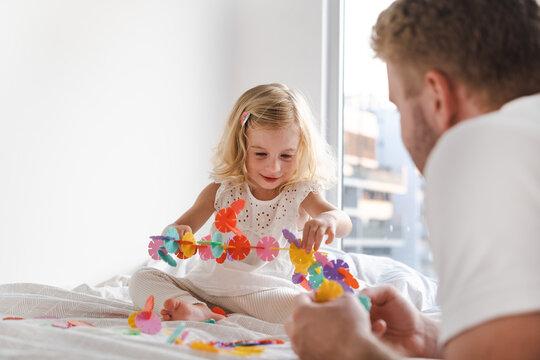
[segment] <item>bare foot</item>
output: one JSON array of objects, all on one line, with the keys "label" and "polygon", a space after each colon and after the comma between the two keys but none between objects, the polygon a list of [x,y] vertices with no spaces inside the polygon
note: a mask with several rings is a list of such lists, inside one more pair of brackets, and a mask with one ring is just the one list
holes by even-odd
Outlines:
[{"label": "bare foot", "polygon": [[199,303],[197,304],[191,304],[172,298],[165,300],[161,314],[164,321],[184,320],[191,321],[203,321],[213,319],[217,321],[223,319],[223,315],[212,312],[206,304]]}]

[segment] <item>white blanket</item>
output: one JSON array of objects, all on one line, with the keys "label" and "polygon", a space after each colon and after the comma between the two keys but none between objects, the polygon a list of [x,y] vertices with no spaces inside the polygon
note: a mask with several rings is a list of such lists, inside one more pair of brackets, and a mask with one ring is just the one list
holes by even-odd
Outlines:
[{"label": "white blanket", "polygon": [[[84,284],[70,290],[39,284],[0,284],[0,317],[21,317],[25,320],[0,320],[0,358],[83,359],[199,359],[233,358],[233,355],[212,353],[192,349],[186,346],[166,344],[167,335],[164,330],[155,335],[127,335],[126,331],[130,329],[126,318],[136,310],[128,296],[127,287],[128,276],[117,276],[95,287]],[[435,301],[436,283],[408,267],[390,259],[357,254],[348,254],[330,249],[324,249],[348,262],[354,275],[366,286],[382,284],[393,284],[419,309],[426,313],[435,314],[439,311]],[[254,359],[296,359],[282,325],[269,323],[242,314],[233,314],[215,324],[196,322],[187,322],[188,335],[184,342],[189,344],[193,341],[219,341],[223,342],[243,340],[282,339],[285,344],[267,346],[261,354],[247,357]],[[69,320],[84,320],[97,327],[78,326],[65,329],[51,325],[55,323],[65,324]],[[164,328],[172,331],[178,326],[179,322],[163,322]],[[180,274],[189,270],[189,262],[182,267],[171,271]]]}]

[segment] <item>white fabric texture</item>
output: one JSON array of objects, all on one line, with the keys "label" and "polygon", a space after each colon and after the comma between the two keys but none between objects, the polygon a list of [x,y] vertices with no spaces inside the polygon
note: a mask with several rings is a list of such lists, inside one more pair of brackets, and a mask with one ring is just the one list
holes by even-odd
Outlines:
[{"label": "white fabric texture", "polygon": [[[208,352],[193,350],[186,346],[167,344],[168,335],[163,331],[155,335],[126,335],[121,332],[130,329],[127,319],[130,314],[137,310],[128,297],[128,277],[120,275],[94,287],[84,284],[72,290],[68,290],[40,284],[0,284],[0,319],[9,316],[24,316],[24,320],[0,320],[0,358],[39,359],[201,359],[233,358]],[[344,259],[349,265],[352,273],[366,286],[392,284],[408,299],[425,313],[432,314],[436,309],[435,299],[436,283],[408,267],[391,259],[359,254],[348,254],[326,246],[322,250],[328,252],[330,257]],[[194,341],[232,341],[277,338],[285,341],[284,345],[268,345],[262,354],[249,357],[257,360],[296,359],[282,325],[266,322],[247,315],[233,314],[227,318],[212,324],[188,321],[186,327],[190,332],[186,340],[188,344]],[[151,259],[148,264],[177,276],[185,275],[193,264],[190,258],[174,268]],[[94,324],[96,328],[76,327],[65,329],[50,326],[54,321],[83,320]],[[178,326],[179,322],[171,321],[162,323],[171,332]],[[55,317],[59,319],[37,319],[44,316]]]},{"label": "white fabric texture", "polygon": [[[127,277],[120,281],[108,282],[95,288],[87,285],[82,285],[72,291],[40,284],[8,284],[0,285],[0,318],[11,316],[25,317],[24,320],[0,320],[0,358],[37,359],[216,359],[217,354],[193,350],[186,346],[166,344],[167,335],[163,330],[157,334],[126,335],[122,333],[130,329],[126,318],[137,309],[131,303],[127,294]],[[282,325],[269,323],[245,315],[235,314],[214,324],[199,322],[186,322],[189,333],[185,341],[188,345],[193,341],[227,341],[250,340],[273,338],[287,339]],[[297,359],[288,343],[284,345],[269,345],[261,355],[253,355],[262,360],[279,359]],[[56,322],[64,323],[68,320],[84,320],[96,326],[92,327],[79,326],[66,329],[50,326]],[[172,332],[180,323],[176,321],[162,322],[164,327]],[[58,318],[37,318],[46,316]]]},{"label": "white fabric texture", "polygon": [[440,283],[439,300],[442,311],[441,343],[445,342],[465,330],[498,317],[540,310],[540,237],[540,94],[514,100],[497,111],[457,125],[442,137],[430,155],[426,167],[426,220],[436,268]]},{"label": "white fabric texture", "polygon": [[[289,247],[287,240],[283,237],[282,230],[287,229],[294,233],[298,233],[299,209],[301,203],[309,193],[319,189],[315,182],[301,182],[293,184],[284,190],[274,199],[267,201],[258,200],[251,193],[248,184],[233,185],[228,182],[221,184],[216,194],[214,210],[218,211],[229,206],[237,199],[245,199],[245,207],[238,215],[237,226],[246,236],[253,247],[264,236],[273,236],[282,248]],[[219,296],[241,295],[278,287],[284,287],[301,291],[301,287],[292,283],[291,278],[294,270],[287,251],[279,251],[279,255],[271,261],[262,261],[254,250],[247,257],[240,261],[232,261],[228,258],[223,264],[219,264],[215,261],[199,261],[187,275],[187,279],[210,295]],[[225,241],[233,237],[233,233],[222,234]],[[213,223],[212,233],[218,231]]]}]

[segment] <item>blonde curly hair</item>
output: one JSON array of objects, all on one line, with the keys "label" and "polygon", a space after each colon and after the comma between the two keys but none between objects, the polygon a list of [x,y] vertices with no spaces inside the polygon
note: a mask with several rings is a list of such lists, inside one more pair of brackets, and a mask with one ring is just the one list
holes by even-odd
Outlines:
[{"label": "blonde curly hair", "polygon": [[[297,168],[291,179],[281,186],[280,191],[287,186],[300,181],[316,181],[324,188],[328,188],[336,182],[336,163],[329,145],[320,135],[313,123],[314,117],[304,96],[298,91],[289,89],[285,84],[273,83],[256,86],[246,91],[236,102],[227,121],[219,143],[215,150],[213,158],[213,169],[211,176],[215,182],[231,181],[233,184],[250,183],[247,173],[246,163],[247,155],[247,129],[280,129],[293,126],[299,131],[299,144],[297,154]],[[241,118],[244,111],[250,114],[248,121],[242,126]]]}]

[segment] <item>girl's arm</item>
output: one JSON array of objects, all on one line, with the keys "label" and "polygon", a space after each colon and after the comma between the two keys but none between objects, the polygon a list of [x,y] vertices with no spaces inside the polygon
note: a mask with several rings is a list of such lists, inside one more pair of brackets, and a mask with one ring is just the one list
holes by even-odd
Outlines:
[{"label": "girl's arm", "polygon": [[304,200],[300,206],[313,218],[306,222],[303,229],[302,246],[308,253],[312,248],[316,251],[318,250],[325,234],[329,236],[328,237],[325,244],[330,244],[334,239],[334,237],[343,237],[349,234],[352,228],[352,224],[349,216],[342,211],[337,209],[325,200],[320,193],[311,192]]},{"label": "girl's arm", "polygon": [[214,204],[215,196],[220,184],[215,183],[211,183],[203,189],[190,209],[189,209],[179,218],[173,223],[167,226],[163,231],[165,234],[166,229],[171,226],[175,227],[179,233],[180,239],[187,232],[195,233],[202,227],[213,213],[214,211]]}]

